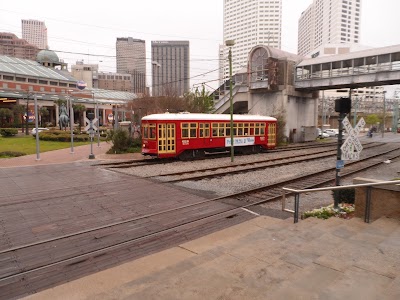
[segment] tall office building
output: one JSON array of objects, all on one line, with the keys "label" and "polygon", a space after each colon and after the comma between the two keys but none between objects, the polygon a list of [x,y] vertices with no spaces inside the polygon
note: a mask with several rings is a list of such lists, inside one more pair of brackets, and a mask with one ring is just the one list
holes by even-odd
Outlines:
[{"label": "tall office building", "polygon": [[181,96],[188,92],[190,88],[189,70],[190,71],[189,41],[152,41],[151,45],[152,65],[152,96]]},{"label": "tall office building", "polygon": [[125,38],[117,38],[116,45],[116,55],[117,73],[124,74],[131,74],[131,78],[132,82],[133,92],[137,94],[144,94],[146,91],[146,59],[145,40],[135,39],[131,37]]},{"label": "tall office building", "polygon": [[[282,6],[282,0],[224,0],[223,33],[224,44],[228,40],[234,40],[235,44],[232,48],[232,69],[234,74],[241,69],[247,66],[248,55],[251,49],[255,46],[261,44],[281,49]],[[219,80],[225,80],[229,75],[229,65],[226,59],[221,61],[220,68],[223,68],[224,78]],[[225,59],[227,57],[229,48],[225,47],[224,52]]]},{"label": "tall office building", "polygon": [[48,47],[47,27],[43,21],[34,20],[28,19],[30,20],[21,20],[22,24],[22,38],[26,40],[28,43],[33,45],[40,49],[47,49]]},{"label": "tall office building", "polygon": [[298,54],[304,56],[309,54],[321,45],[327,44],[350,43],[359,43],[360,31],[361,0],[314,0],[312,4],[302,13],[298,23]]}]

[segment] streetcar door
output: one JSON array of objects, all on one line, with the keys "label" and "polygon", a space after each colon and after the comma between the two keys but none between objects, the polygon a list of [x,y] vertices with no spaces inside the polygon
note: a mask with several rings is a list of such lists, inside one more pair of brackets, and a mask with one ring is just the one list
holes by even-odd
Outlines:
[{"label": "streetcar door", "polygon": [[159,154],[164,153],[174,153],[176,152],[175,143],[176,139],[175,138],[175,124],[171,123],[159,123],[158,126],[158,152]]}]

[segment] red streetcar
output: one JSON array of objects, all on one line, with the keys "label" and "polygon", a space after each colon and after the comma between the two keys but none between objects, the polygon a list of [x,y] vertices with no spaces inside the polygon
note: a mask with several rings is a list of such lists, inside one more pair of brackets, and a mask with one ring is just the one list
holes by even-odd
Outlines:
[{"label": "red streetcar", "polygon": [[[142,134],[142,154],[162,158],[169,158],[173,157],[185,160],[204,157],[206,153],[229,151],[231,147],[231,127],[229,114],[200,114],[182,113],[174,114],[170,113],[149,115],[142,118],[141,126]],[[233,115],[233,120],[234,148],[235,152],[244,154],[257,153],[264,149],[272,149],[276,147],[276,139],[277,121],[274,117],[250,115]]]}]

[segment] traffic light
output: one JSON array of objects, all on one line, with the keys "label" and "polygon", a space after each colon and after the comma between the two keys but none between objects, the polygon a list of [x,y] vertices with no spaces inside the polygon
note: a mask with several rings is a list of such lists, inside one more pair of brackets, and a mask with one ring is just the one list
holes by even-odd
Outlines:
[{"label": "traffic light", "polygon": [[350,113],[351,109],[351,102],[350,98],[341,97],[341,98],[335,100],[335,112],[344,113]]},{"label": "traffic light", "polygon": [[91,121],[94,119],[94,113],[92,112],[88,112],[87,114],[87,118]]}]

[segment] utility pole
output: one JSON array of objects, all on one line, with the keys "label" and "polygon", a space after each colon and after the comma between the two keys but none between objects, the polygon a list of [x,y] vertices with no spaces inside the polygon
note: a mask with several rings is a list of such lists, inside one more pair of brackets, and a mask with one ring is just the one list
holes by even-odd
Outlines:
[{"label": "utility pole", "polygon": [[383,115],[382,130],[382,138],[384,138],[385,127],[385,123],[386,107],[386,101],[385,97],[386,91],[383,91]]},{"label": "utility pole", "polygon": [[30,94],[28,91],[27,95],[26,110],[25,127],[25,135],[29,135],[29,125],[28,127],[29,123],[29,100]]},{"label": "utility pole", "polygon": [[234,141],[233,122],[233,105],[232,86],[232,52],[231,48],[235,44],[234,40],[227,40],[225,44],[229,47],[229,52],[228,57],[229,61],[230,87],[230,131],[231,143],[230,147],[231,157],[231,161],[233,164],[234,160]]}]

